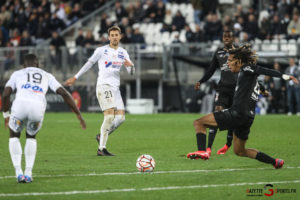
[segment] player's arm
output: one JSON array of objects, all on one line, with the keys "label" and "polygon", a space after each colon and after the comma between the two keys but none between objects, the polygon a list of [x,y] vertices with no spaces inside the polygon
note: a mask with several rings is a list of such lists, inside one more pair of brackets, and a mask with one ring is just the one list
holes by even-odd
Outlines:
[{"label": "player's arm", "polygon": [[299,81],[293,76],[285,74],[282,74],[281,72],[271,69],[265,68],[260,66],[256,66],[256,69],[255,70],[257,74],[270,76],[273,77],[283,78],[285,80],[292,80],[295,84],[299,84]]},{"label": "player's arm", "polygon": [[73,86],[71,85],[75,84],[76,80],[82,75],[90,69],[101,57],[101,48],[100,50],[99,48],[95,50],[93,54],[83,66],[77,73],[74,77],[69,78],[64,84],[67,86]]},{"label": "player's arm", "polygon": [[12,91],[13,91],[11,87],[5,87],[3,94],[3,117],[5,121],[4,124],[5,122],[5,126],[7,129],[10,115],[9,109],[10,107],[10,97],[12,93]]},{"label": "player's arm", "polygon": [[269,96],[269,92],[267,91],[262,83],[258,82],[259,86],[260,93],[265,97],[268,97]]},{"label": "player's arm", "polygon": [[82,128],[85,129],[86,127],[85,121],[84,120],[81,115],[81,114],[74,101],[72,97],[69,92],[64,89],[63,87],[59,87],[56,91],[56,93],[62,96],[64,100],[65,103],[68,104],[68,105],[77,116],[77,117],[80,122]]},{"label": "player's arm", "polygon": [[194,88],[195,90],[199,90],[200,88],[201,83],[203,83],[210,79],[211,78],[218,67],[218,61],[216,55],[216,53],[215,53],[211,63],[209,67],[206,71],[204,75],[199,81],[195,83]]},{"label": "player's arm", "polygon": [[125,51],[125,58],[123,64],[126,68],[127,72],[131,75],[133,75],[135,72],[135,68],[133,63],[130,59],[129,54],[128,55],[127,51]]}]

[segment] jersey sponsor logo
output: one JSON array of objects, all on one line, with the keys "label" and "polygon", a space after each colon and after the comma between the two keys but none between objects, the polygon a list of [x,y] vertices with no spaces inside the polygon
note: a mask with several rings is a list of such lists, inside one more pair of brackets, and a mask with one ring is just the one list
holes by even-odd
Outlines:
[{"label": "jersey sponsor logo", "polygon": [[243,68],[243,71],[247,71],[254,72],[254,68],[253,70],[250,66],[247,66]]},{"label": "jersey sponsor logo", "polygon": [[113,68],[117,68],[118,69],[122,66],[122,62],[109,62],[105,61],[105,67],[107,68],[111,66]]},{"label": "jersey sponsor logo", "polygon": [[29,83],[25,83],[27,84],[23,84],[21,87],[21,89],[30,89],[34,92],[39,93],[43,93],[43,91],[44,93],[43,88],[40,87],[35,85],[36,86],[33,86]]},{"label": "jersey sponsor logo", "polygon": [[118,58],[124,59],[124,55],[120,55],[119,53]]}]

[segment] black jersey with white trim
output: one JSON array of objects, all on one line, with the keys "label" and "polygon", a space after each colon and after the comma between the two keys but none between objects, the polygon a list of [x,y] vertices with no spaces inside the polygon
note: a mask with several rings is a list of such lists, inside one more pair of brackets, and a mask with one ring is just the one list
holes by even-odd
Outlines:
[{"label": "black jersey with white trim", "polygon": [[219,68],[221,71],[220,79],[218,83],[218,91],[222,91],[228,93],[233,93],[234,91],[235,85],[236,87],[237,74],[231,72],[228,66],[227,61],[229,55],[228,50],[224,47],[220,48],[218,48],[214,55],[212,60],[210,66],[202,78],[199,82],[201,83],[205,82],[211,78],[215,71]]},{"label": "black jersey with white trim", "polygon": [[274,77],[281,77],[281,73],[277,71],[265,68],[255,65],[244,65],[238,74],[237,84],[235,90],[234,98],[233,100],[232,109],[236,111],[241,114],[246,114],[249,116],[254,116],[255,107],[257,100],[258,102],[258,98],[260,87],[257,80],[258,75],[263,74],[261,75],[266,75]]}]

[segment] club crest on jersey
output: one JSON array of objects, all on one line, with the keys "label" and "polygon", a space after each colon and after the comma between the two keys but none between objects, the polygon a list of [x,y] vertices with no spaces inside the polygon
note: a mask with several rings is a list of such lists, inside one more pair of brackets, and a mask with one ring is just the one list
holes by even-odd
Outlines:
[{"label": "club crest on jersey", "polygon": [[23,84],[21,87],[21,89],[32,89],[33,92],[39,93],[43,93],[43,89],[41,87],[34,85],[36,86],[33,86],[29,83],[25,83],[27,84]]},{"label": "club crest on jersey", "polygon": [[104,51],[105,56],[106,55],[108,55],[108,50],[106,48]]}]

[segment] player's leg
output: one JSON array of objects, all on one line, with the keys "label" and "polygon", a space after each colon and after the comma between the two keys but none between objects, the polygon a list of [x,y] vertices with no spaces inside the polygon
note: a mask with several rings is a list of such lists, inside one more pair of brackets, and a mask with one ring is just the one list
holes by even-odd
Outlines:
[{"label": "player's leg", "polygon": [[220,155],[225,154],[231,146],[232,145],[233,135],[233,130],[228,130],[227,135],[227,141],[225,145],[217,151],[217,154]]},{"label": "player's leg", "polygon": [[22,149],[20,141],[20,135],[23,129],[26,122],[26,105],[24,108],[24,102],[15,100],[11,108],[11,115],[9,121],[9,129],[10,133],[9,144],[9,150],[13,165],[15,169],[15,171],[16,177],[18,182],[25,182],[25,178],[21,167],[22,153]]},{"label": "player's leg", "polygon": [[[115,109],[116,111],[115,95],[114,91],[112,87],[108,85],[98,85],[97,88],[96,93],[98,100],[100,106],[103,111],[104,117],[100,130],[99,146],[98,147],[97,155],[102,156],[109,156],[114,155],[109,153],[106,149],[106,145],[108,138],[109,131],[110,131],[113,124]],[[96,139],[99,138],[97,134]]]},{"label": "player's leg", "polygon": [[115,96],[116,108],[117,109],[114,114],[115,116],[113,123],[113,125],[109,133],[110,134],[116,130],[121,124],[125,122],[125,109],[124,104],[122,99],[121,94],[119,89],[118,89],[113,92],[115,92]]},{"label": "player's leg", "polygon": [[[209,129],[209,132],[208,143],[206,151],[210,154],[211,154],[211,149],[217,132],[217,127],[213,127]],[[224,106],[220,105],[216,105],[218,106],[215,106],[215,111],[220,111],[224,109]]]},{"label": "player's leg", "polygon": [[284,161],[280,159],[275,159],[266,154],[255,149],[249,148],[245,148],[246,142],[248,140],[242,137],[244,139],[239,138],[241,135],[238,137],[234,134],[233,136],[234,146],[234,153],[239,156],[253,158],[251,159],[256,159],[261,162],[263,162],[267,164],[271,164],[277,169],[282,168]]},{"label": "player's leg", "polygon": [[216,121],[213,113],[210,113],[194,121],[194,126],[196,134],[197,144],[198,151],[194,152],[188,154],[187,157],[193,159],[201,158],[204,159],[208,159],[210,154],[206,153],[206,128],[212,127],[216,127],[217,126],[217,122]]},{"label": "player's leg", "polygon": [[28,183],[33,181],[32,174],[32,170],[34,166],[37,150],[37,144],[36,135],[42,127],[45,110],[45,105],[36,103],[31,105],[30,112],[28,115],[28,120],[26,130],[26,143],[24,148],[25,162],[25,169],[24,173],[25,177],[25,182]]}]

